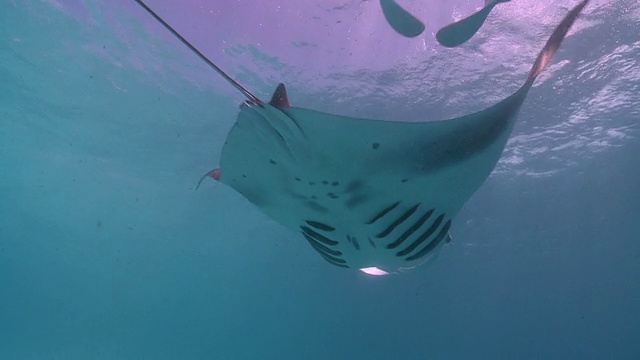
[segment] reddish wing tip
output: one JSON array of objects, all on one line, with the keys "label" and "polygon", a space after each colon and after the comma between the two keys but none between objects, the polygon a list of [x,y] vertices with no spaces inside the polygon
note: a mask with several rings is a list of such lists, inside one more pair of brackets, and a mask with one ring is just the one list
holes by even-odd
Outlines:
[{"label": "reddish wing tip", "polygon": [[560,46],[566,35],[584,8],[589,2],[591,0],[583,0],[568,13],[552,34],[537,58],[529,74],[529,80],[531,80],[538,76],[539,74],[550,61],[553,56]]},{"label": "reddish wing tip", "polygon": [[210,177],[216,180],[216,181],[220,179],[221,175],[221,169],[219,168],[212,170],[203,175],[197,184],[196,189],[194,190],[198,190],[203,181],[208,177]]}]

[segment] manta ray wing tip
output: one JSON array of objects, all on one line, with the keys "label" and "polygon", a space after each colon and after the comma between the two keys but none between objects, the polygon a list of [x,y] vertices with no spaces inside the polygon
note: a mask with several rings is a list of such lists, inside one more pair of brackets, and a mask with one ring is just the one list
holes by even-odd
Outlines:
[{"label": "manta ray wing tip", "polygon": [[541,51],[531,69],[528,77],[528,81],[533,81],[542,71],[550,61],[553,56],[559,48],[562,42],[570,29],[590,0],[583,0],[577,5],[571,9],[556,28]]}]

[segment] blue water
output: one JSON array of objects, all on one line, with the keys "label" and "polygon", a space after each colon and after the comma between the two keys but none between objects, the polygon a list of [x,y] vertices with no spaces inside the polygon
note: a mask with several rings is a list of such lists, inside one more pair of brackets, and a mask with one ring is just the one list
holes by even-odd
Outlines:
[{"label": "blue water", "polygon": [[[0,304],[0,359],[635,359],[640,358],[640,146],[640,11],[634,2],[597,3],[583,30],[570,37],[548,73],[533,90],[500,165],[457,217],[452,230],[453,239],[432,266],[395,276],[374,278],[328,265],[297,235],[272,222],[232,189],[210,181],[197,192],[193,191],[199,176],[216,165],[227,131],[232,125],[242,98],[157,27],[143,26],[144,14],[102,2],[0,1]],[[265,98],[281,73],[292,83],[292,98],[303,105],[324,110],[385,117],[405,111],[413,121],[425,105],[408,99],[401,86],[413,86],[424,93],[427,89],[413,80],[422,63],[407,71],[410,81],[399,71],[334,69],[322,85],[310,86],[302,73],[284,70],[274,48],[257,50],[250,43],[231,45],[239,52],[223,61],[249,53],[253,62],[232,68],[232,73]],[[455,69],[429,63],[437,69],[423,75],[434,85],[422,101],[435,106],[432,115],[453,116],[490,104],[517,88],[540,45],[539,41],[509,64],[494,64],[479,43],[470,43],[471,50],[432,55],[439,61],[468,61]],[[353,88],[372,93],[388,80],[391,93],[346,97]],[[404,98],[403,110],[378,101],[390,95]],[[260,78],[260,68],[271,75]]]}]

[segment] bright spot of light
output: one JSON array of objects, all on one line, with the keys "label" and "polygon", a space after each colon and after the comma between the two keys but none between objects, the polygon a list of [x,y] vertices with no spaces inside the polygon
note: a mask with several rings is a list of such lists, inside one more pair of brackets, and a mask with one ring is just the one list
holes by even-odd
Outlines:
[{"label": "bright spot of light", "polygon": [[381,276],[389,274],[389,273],[383,270],[376,267],[366,267],[368,268],[364,268],[358,269],[362,272],[369,275],[377,276]]}]

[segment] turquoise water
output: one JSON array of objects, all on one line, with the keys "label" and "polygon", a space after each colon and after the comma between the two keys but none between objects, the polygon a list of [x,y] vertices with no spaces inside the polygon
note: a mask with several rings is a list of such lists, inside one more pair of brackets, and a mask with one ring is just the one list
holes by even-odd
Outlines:
[{"label": "turquoise water", "polygon": [[[596,2],[526,101],[520,122],[496,171],[457,217],[452,229],[453,242],[444,248],[435,265],[397,276],[374,278],[328,265],[297,235],[272,222],[234,191],[211,180],[196,193],[194,187],[201,174],[216,166],[224,140],[243,98],[132,6],[97,2],[6,1],[0,5],[0,359],[422,359],[529,358],[632,359],[640,357],[640,221],[640,126],[640,36],[637,29],[640,11],[633,1]],[[430,39],[390,59],[341,61],[341,53],[327,54],[325,75],[318,77],[324,65],[316,58],[305,73],[303,55],[284,57],[276,45],[258,44],[236,35],[219,58],[232,75],[265,98],[280,79],[288,82],[292,100],[301,106],[353,115],[422,120],[425,106],[436,119],[457,115],[489,105],[517,88],[550,28],[520,29],[530,47],[492,53],[491,37],[504,46],[517,42],[490,30],[465,50],[437,51]],[[511,16],[518,16],[515,4],[490,23],[508,33]],[[311,51],[325,44],[293,38],[286,51]],[[214,23],[184,29],[189,34],[218,26]],[[558,8],[545,23],[551,27],[564,13]],[[211,36],[226,37],[233,29],[225,27]],[[424,62],[414,55],[426,51]]]}]

